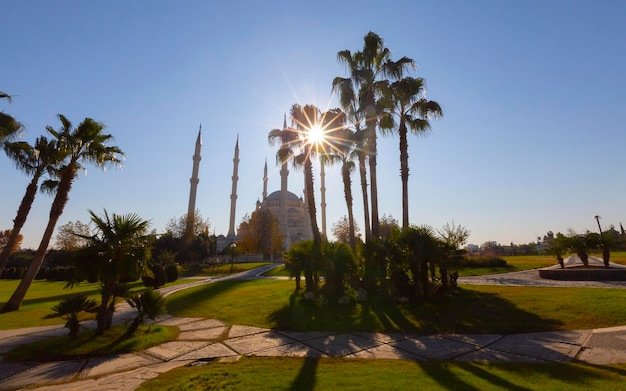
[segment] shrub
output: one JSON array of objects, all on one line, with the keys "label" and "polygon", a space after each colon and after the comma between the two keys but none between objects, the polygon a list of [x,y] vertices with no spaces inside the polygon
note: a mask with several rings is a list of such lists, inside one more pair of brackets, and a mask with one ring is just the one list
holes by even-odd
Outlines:
[{"label": "shrub", "polygon": [[457,260],[456,265],[462,267],[478,268],[487,267],[504,267],[507,265],[506,260],[492,255],[485,255],[481,256],[464,257]]},{"label": "shrub", "polygon": [[167,283],[167,276],[165,270],[162,265],[156,264],[151,264],[150,268],[154,275],[153,277],[144,276],[142,279],[145,286],[154,288],[155,289],[161,287]]},{"label": "shrub", "polygon": [[177,280],[178,278],[178,269],[176,265],[174,264],[169,264],[165,269],[166,276],[167,278],[167,282],[172,282]]}]

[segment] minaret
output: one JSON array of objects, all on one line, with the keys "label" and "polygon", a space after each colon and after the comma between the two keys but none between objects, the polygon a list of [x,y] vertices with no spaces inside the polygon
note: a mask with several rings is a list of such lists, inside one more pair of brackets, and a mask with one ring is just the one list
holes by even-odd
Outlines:
[{"label": "minaret", "polygon": [[239,138],[237,134],[237,139],[234,154],[233,165],[232,188],[231,197],[230,215],[230,219],[229,230],[227,236],[229,238],[235,237],[235,213],[236,209],[237,189],[238,175],[239,153]]},{"label": "minaret", "polygon": [[[288,226],[288,181],[288,177],[289,171],[287,167],[288,162],[284,161],[286,162],[282,162],[280,173],[281,177],[280,209],[279,224],[282,232],[284,236],[284,248],[286,252],[290,247],[290,238]],[[283,132],[287,131],[286,115],[285,113],[283,127]],[[282,145],[281,149],[282,148],[286,148],[286,145]]]},{"label": "minaret", "polygon": [[189,200],[185,233],[184,237],[188,239],[192,237],[193,233],[195,217],[195,208],[197,188],[199,181],[198,172],[199,174],[199,165],[201,158],[201,148],[202,144],[201,131],[201,123],[195,145],[195,151],[193,157],[193,163],[192,176],[190,179],[190,191]]},{"label": "minaret", "polygon": [[263,201],[265,201],[267,197],[267,191],[268,175],[267,162],[267,158],[265,161],[264,171],[263,184],[263,191],[262,198],[263,196]]}]

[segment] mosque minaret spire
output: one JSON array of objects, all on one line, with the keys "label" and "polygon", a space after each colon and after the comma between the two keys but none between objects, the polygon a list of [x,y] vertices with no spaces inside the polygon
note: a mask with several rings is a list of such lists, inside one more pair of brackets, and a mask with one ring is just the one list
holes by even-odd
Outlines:
[{"label": "mosque minaret spire", "polygon": [[263,196],[263,201],[265,201],[267,197],[267,190],[268,176],[267,159],[265,159],[264,173],[263,182],[263,191],[262,198]]},{"label": "mosque minaret spire", "polygon": [[199,131],[195,145],[195,151],[193,157],[193,163],[192,176],[190,179],[190,191],[186,225],[185,234],[185,238],[191,238],[194,233],[195,209],[197,189],[199,181],[199,166],[201,159],[201,148],[202,144],[201,125],[200,123]]},{"label": "mosque minaret spire", "polygon": [[239,153],[239,137],[237,134],[237,139],[235,149],[233,163],[232,190],[230,198],[231,198],[229,230],[227,236],[227,237],[231,238],[236,236],[235,233],[235,215],[236,211],[237,189],[238,175]]}]

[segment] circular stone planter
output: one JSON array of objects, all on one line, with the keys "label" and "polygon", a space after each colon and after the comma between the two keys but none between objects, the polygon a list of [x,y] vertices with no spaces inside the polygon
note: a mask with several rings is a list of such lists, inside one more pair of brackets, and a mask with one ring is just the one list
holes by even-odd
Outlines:
[{"label": "circular stone planter", "polygon": [[596,267],[592,266],[588,267],[580,266],[561,268],[558,265],[557,268],[552,267],[548,268],[539,269],[539,275],[541,278],[554,280],[577,281],[626,281],[626,268],[611,267],[607,268],[603,267]]}]

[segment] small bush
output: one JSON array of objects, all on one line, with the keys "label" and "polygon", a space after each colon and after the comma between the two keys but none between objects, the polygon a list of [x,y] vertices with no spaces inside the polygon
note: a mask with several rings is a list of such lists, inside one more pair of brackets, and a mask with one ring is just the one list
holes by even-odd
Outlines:
[{"label": "small bush", "polygon": [[165,269],[166,276],[167,278],[167,282],[172,282],[177,280],[178,278],[178,269],[176,265],[174,264],[169,264]]},{"label": "small bush", "polygon": [[167,282],[167,276],[165,270],[162,265],[156,264],[152,264],[150,267],[155,277],[148,277],[146,276],[142,277],[143,282],[145,286],[150,287],[156,289],[166,284]]}]

